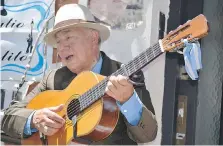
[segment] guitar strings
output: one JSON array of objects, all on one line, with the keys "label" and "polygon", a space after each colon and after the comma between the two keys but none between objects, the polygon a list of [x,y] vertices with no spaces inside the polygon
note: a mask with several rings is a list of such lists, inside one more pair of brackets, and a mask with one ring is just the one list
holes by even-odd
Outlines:
[{"label": "guitar strings", "polygon": [[[85,97],[84,101],[85,101],[85,104],[81,104],[81,108],[83,108],[83,106],[88,105],[88,103],[90,103],[91,100],[93,99],[91,98],[91,94],[90,94],[90,96],[87,94],[87,96],[81,96],[81,97]],[[73,111],[73,109],[76,109],[77,107],[79,107],[79,103],[74,104],[74,108],[73,109],[68,110],[68,113],[71,114],[75,113],[77,110],[76,111],[75,110]],[[91,91],[90,93],[94,93],[94,92],[97,92],[93,90]],[[82,98],[80,98],[80,103],[82,101]],[[150,55],[149,59],[152,56]],[[157,50],[156,50],[156,53],[157,53]],[[101,89],[101,87],[99,89]],[[84,105],[82,106],[82,105]],[[92,91],[93,91],[93,92]],[[73,112],[72,112],[73,111]]]},{"label": "guitar strings", "polygon": [[[85,99],[82,100],[82,98],[80,98],[80,102],[84,100],[85,101],[85,104],[81,104],[84,105],[82,107],[86,105],[88,105],[89,102],[92,100],[91,95],[90,96],[88,96],[88,93],[87,96],[83,96],[83,95],[81,97],[85,97]],[[79,103],[74,104],[75,107],[73,109],[70,109],[68,112],[70,114],[70,113],[73,114],[71,113],[73,111],[73,109],[76,109],[77,107],[79,107]],[[94,93],[94,92],[97,92],[93,90],[91,91],[90,93]],[[157,53],[157,50],[154,51]],[[149,56],[150,59],[151,55]],[[74,114],[76,111],[73,112]],[[99,89],[101,89],[101,87]],[[138,66],[138,63],[137,63]],[[92,91],[93,91],[93,92]],[[72,111],[71,111],[72,110]]]},{"label": "guitar strings", "polygon": [[[83,96],[82,94],[82,97],[86,97],[86,99],[84,99],[85,103],[86,104],[82,104],[81,102],[83,101],[81,97],[80,100],[81,106],[82,105],[84,105],[80,107],[83,108],[83,106],[88,105],[88,102],[89,104],[92,99],[90,94],[90,97],[87,93],[87,96]],[[75,110],[73,113],[70,113],[74,110],[72,109],[76,109],[78,106],[79,108],[79,103],[76,103],[72,106],[76,106],[74,108],[69,110],[68,111],[69,114],[72,114],[76,112]],[[93,90],[90,92],[88,93],[92,93],[91,94],[95,92],[98,93],[98,91],[94,90]],[[103,89],[101,87],[98,89]],[[157,53],[157,49],[156,52],[154,53]],[[150,56],[151,58],[151,55]]]},{"label": "guitar strings", "polygon": [[[77,115],[77,121],[78,121],[84,116],[90,112],[91,112],[97,107],[95,106],[96,107],[91,107],[90,110],[89,108],[87,112],[86,110],[84,114]],[[72,120],[68,119],[66,119],[65,123],[69,126],[73,126]]]},{"label": "guitar strings", "polygon": [[[90,112],[95,109],[91,107],[90,110],[84,113],[85,113],[77,116],[77,121],[79,121],[81,118]],[[69,128],[69,126],[73,126],[73,124],[71,120],[69,120],[65,122],[67,123],[68,127]],[[157,50],[155,50],[155,53],[157,53]],[[89,99],[88,97],[87,99]],[[151,57],[151,54],[150,57]],[[72,112],[72,111],[69,111]],[[94,93],[94,91],[93,92]],[[72,109],[71,109],[72,110]]]},{"label": "guitar strings", "polygon": [[[87,97],[87,99],[85,99],[85,104],[83,105],[85,105],[89,103],[91,99]],[[123,74],[126,73],[122,70],[121,70],[117,73],[119,74]],[[140,58],[138,59],[140,59],[144,58],[144,60],[147,56],[146,57],[142,56],[140,56]],[[94,91],[90,93],[95,93],[95,91],[97,95],[98,92],[95,90],[96,91],[92,90]],[[142,66],[141,62],[135,64],[138,65],[140,64],[140,66]],[[160,53],[161,52],[156,51],[156,52],[153,52],[156,54],[155,57],[157,54],[157,52]],[[81,98],[81,102],[82,100],[84,98]],[[150,57],[149,58],[151,58],[151,54]],[[101,88],[102,87],[98,88],[101,89]],[[105,88],[104,86],[103,88]],[[148,59],[148,60],[149,60],[150,59]],[[132,67],[131,66],[131,68],[132,68]]]},{"label": "guitar strings", "polygon": [[[153,49],[153,53],[149,54],[148,58],[147,60],[151,59],[151,55],[153,57],[160,54],[156,54],[158,51],[158,53],[162,53],[160,50],[159,46],[158,45],[160,44],[157,44],[153,46],[156,48],[151,47],[153,48],[151,48],[146,50],[146,52],[152,49]],[[80,97],[83,97],[78,99],[80,99],[80,103],[83,101],[86,103],[84,104],[80,104],[81,107],[82,108],[90,103],[91,99],[92,101],[91,94],[90,94],[90,97],[88,93],[87,96],[83,96],[84,94]],[[74,113],[78,111],[76,110],[73,111],[73,109],[77,109],[75,108],[79,107],[79,103],[75,103],[74,106],[74,108],[69,110],[68,111],[69,114],[73,114]],[[148,56],[145,55],[141,57],[141,55],[138,55],[136,58],[139,57],[144,59]],[[94,93],[94,92],[98,93],[98,91],[94,90],[93,89],[90,93]],[[137,64],[135,65],[138,65],[142,63],[139,61],[135,63]],[[102,87],[99,87],[99,89],[102,89]],[[86,99],[84,99],[82,100],[82,98],[84,98]],[[104,84],[103,82],[102,85]],[[155,53],[155,56],[154,55]],[[104,86],[103,87],[104,89]]]}]

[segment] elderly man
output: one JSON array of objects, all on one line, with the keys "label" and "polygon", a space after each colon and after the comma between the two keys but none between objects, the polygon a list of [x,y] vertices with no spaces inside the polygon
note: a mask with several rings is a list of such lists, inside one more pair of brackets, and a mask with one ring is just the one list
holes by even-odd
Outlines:
[{"label": "elderly man", "polygon": [[[27,96],[26,100],[22,101],[11,106],[5,110],[5,115],[2,121],[2,128],[5,133],[13,137],[25,138],[31,135],[35,132],[39,131],[46,135],[53,135],[64,125],[65,120],[56,113],[63,109],[63,105],[59,105],[55,107],[46,108],[38,110],[25,109],[28,102],[39,93],[46,90],[60,90],[65,89],[74,78],[83,71],[92,71],[103,75],[108,76],[120,68],[121,63],[110,59],[104,52],[100,51],[100,44],[109,38],[110,32],[109,28],[102,24],[95,22],[94,18],[88,9],[82,5],[74,4],[69,4],[61,7],[58,11],[55,20],[55,25],[52,31],[45,36],[45,41],[50,45],[57,48],[59,55],[64,66],[59,69],[50,71],[43,79],[37,87]],[[127,77],[119,75],[110,77],[106,88],[105,93],[116,100],[121,113],[116,127],[111,135],[103,140],[98,142],[93,142],[90,144],[125,144],[129,145],[149,142],[155,139],[157,132],[157,123],[153,106],[151,102],[150,95],[145,86],[143,73],[140,70],[140,72],[130,77],[131,81]],[[132,81],[139,83],[133,86]]]}]

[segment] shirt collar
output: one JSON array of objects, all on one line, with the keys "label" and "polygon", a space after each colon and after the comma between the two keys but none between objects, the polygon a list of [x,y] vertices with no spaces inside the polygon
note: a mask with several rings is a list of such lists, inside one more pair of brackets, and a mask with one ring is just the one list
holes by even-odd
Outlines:
[{"label": "shirt collar", "polygon": [[98,62],[96,63],[92,70],[94,73],[98,73],[99,74],[101,70],[102,64],[102,59],[101,54],[100,54]]}]

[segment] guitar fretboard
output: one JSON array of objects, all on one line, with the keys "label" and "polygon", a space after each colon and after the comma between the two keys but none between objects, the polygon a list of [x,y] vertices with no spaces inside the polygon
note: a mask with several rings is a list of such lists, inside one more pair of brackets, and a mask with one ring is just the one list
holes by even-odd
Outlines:
[{"label": "guitar fretboard", "polygon": [[[160,48],[159,43],[158,43],[147,49],[141,53],[132,60],[130,61],[126,64],[121,66],[122,67],[115,72],[111,75],[117,76],[118,75],[128,76],[128,77],[135,73],[144,67],[148,64],[153,60],[159,56],[163,53]],[[105,79],[100,82],[92,88],[79,97],[79,99],[81,111],[83,110],[102,97],[105,93],[105,89],[107,85],[108,79],[110,77],[106,77]]]}]

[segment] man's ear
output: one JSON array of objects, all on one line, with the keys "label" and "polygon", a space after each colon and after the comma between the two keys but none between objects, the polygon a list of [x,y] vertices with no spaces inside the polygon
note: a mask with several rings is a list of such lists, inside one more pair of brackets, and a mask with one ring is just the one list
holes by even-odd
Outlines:
[{"label": "man's ear", "polygon": [[57,59],[59,60],[56,60],[61,62],[61,58],[59,54],[57,52]]},{"label": "man's ear", "polygon": [[57,51],[57,48],[53,48],[53,54],[52,59],[52,63],[57,63],[61,62],[61,59]]},{"label": "man's ear", "polygon": [[95,44],[99,44],[99,39],[100,35],[99,37],[99,32],[95,30],[92,31],[92,37],[94,45]]}]

